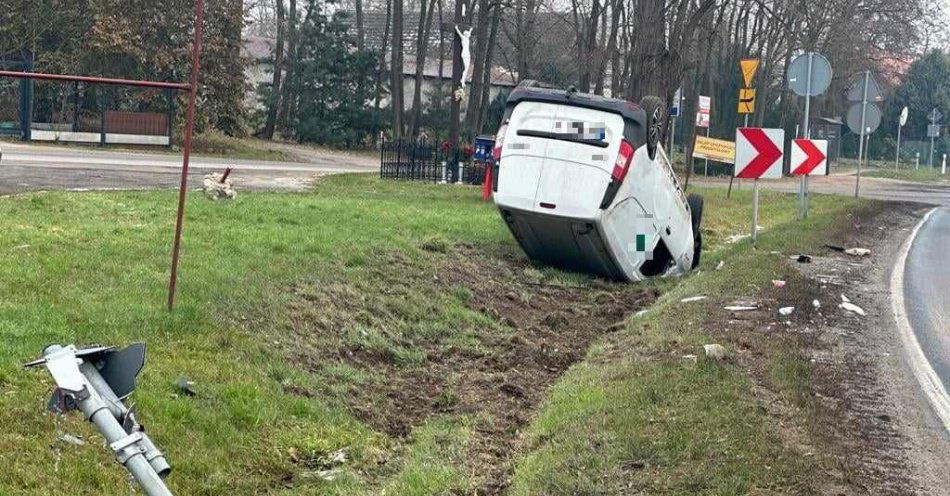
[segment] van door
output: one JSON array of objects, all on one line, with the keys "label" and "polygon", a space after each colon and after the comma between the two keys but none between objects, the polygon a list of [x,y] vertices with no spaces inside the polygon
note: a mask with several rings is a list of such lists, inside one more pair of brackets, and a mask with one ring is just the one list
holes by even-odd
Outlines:
[{"label": "van door", "polygon": [[534,211],[579,219],[597,219],[601,212],[599,206],[610,180],[610,174],[624,133],[624,122],[621,116],[613,113],[568,105],[551,105],[556,108],[553,136],[549,137],[541,171],[538,189],[534,204]]},{"label": "van door", "polygon": [[508,121],[500,163],[497,190],[495,194],[497,203],[524,210],[531,210],[536,206],[535,201],[544,158],[551,140],[540,137],[552,133],[554,129],[556,106],[547,103],[526,101],[515,106]]}]

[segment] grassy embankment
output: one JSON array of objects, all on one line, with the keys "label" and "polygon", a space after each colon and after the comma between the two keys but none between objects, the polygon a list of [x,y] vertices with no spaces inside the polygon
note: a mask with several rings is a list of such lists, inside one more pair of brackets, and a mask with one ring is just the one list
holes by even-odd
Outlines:
[{"label": "grassy embankment", "polygon": [[[146,339],[151,350],[135,399],[143,421],[175,466],[170,485],[180,494],[467,494],[485,482],[466,465],[486,413],[437,408],[402,438],[360,421],[345,400],[386,380],[385,373],[348,362],[345,350],[371,350],[389,370],[414,370],[438,359],[441,348],[490,354],[485,335],[512,333],[505,315],[481,312],[470,304],[471,290],[459,282],[448,290],[428,282],[460,246],[469,246],[491,258],[518,258],[517,249],[492,207],[479,201],[474,189],[385,182],[364,175],[328,178],[307,194],[245,194],[230,203],[210,203],[194,195],[189,204],[178,309],[170,316],[163,309],[174,200],[172,192],[36,193],[0,199],[0,423],[0,494],[48,494],[66,486],[85,494],[124,494],[129,481],[88,426],[74,415],[60,422],[42,411],[51,384],[46,373],[18,368],[50,342],[122,344]],[[525,432],[525,443],[515,457],[511,494],[629,494],[631,487],[651,493],[794,491],[805,485],[816,463],[783,443],[775,424],[757,404],[752,379],[735,364],[692,363],[680,357],[710,339],[702,321],[726,297],[751,294],[787,269],[782,258],[768,252],[804,250],[856,205],[849,199],[813,196],[813,215],[804,223],[794,222],[794,198],[764,193],[759,250],[751,251],[747,241],[725,244],[726,236],[747,231],[749,194],[741,191],[728,201],[720,191],[708,191],[705,254],[701,272],[687,278],[647,283],[665,293],[655,307],[602,340],[558,381]],[[807,363],[779,343],[768,350],[775,388],[798,404],[807,385]],[[546,283],[589,288],[592,298],[600,283],[546,269],[536,272]],[[173,384],[183,375],[196,382],[197,397],[182,395]],[[77,447],[56,440],[64,431],[92,441]],[[679,298],[708,293],[712,301],[684,306]],[[341,465],[331,459],[341,448],[347,457]],[[711,270],[724,259],[724,270]]]}]

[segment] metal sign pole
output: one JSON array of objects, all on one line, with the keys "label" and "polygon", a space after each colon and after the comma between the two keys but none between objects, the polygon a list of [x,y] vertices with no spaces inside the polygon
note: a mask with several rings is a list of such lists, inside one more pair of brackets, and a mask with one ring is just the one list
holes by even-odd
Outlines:
[{"label": "metal sign pole", "polygon": [[751,239],[753,246],[756,244],[757,238],[757,227],[758,215],[759,197],[758,178],[753,180],[752,216]]},{"label": "metal sign pole", "polygon": [[[803,129],[802,137],[809,139],[810,135],[809,116],[810,118],[810,99],[812,90],[811,85],[812,80],[813,62],[814,54],[809,51],[808,55],[807,76],[805,102],[805,106],[802,129]],[[803,175],[800,180],[799,196],[800,204],[800,216],[802,219],[807,218],[808,202],[808,184],[807,175]]]},{"label": "metal sign pole", "polygon": [[866,122],[867,100],[870,71],[865,71],[863,90],[860,136],[859,137],[859,148],[858,165],[856,177],[855,192],[855,197],[859,197],[860,186],[861,166],[861,162],[864,151],[864,138],[866,131]]},{"label": "metal sign pole", "polygon": [[[708,165],[709,161],[707,157],[704,163],[704,176],[708,176]],[[706,131],[706,137],[710,137],[710,127],[712,126],[707,126]]]},{"label": "metal sign pole", "polygon": [[934,148],[935,140],[934,136],[931,136],[931,142],[930,153],[928,163],[928,168],[933,168],[933,162]]},{"label": "metal sign pole", "polygon": [[899,159],[900,151],[901,137],[901,133],[902,125],[899,124],[897,136],[896,156],[895,159],[895,170],[899,169]]},{"label": "metal sign pole", "polygon": [[674,160],[675,138],[676,122],[677,118],[675,115],[672,119],[671,126],[670,146],[669,155],[670,163],[674,164]]},{"label": "metal sign pole", "polygon": [[194,37],[192,49],[192,63],[184,139],[182,168],[181,172],[175,230],[167,300],[167,308],[170,313],[174,307],[183,227],[187,188],[187,180],[194,129],[198,80],[200,69],[200,59],[202,39],[204,8],[204,0],[195,0],[195,16]]}]

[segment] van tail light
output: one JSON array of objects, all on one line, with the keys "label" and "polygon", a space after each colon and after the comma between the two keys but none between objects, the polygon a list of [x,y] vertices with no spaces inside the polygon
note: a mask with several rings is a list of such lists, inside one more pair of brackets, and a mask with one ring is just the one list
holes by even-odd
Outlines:
[{"label": "van tail light", "polygon": [[622,182],[627,174],[635,151],[635,149],[630,143],[625,140],[621,141],[619,150],[613,169],[611,176],[614,181]]},{"label": "van tail light", "polygon": [[629,170],[636,148],[630,143],[625,140],[621,141],[619,151],[615,161],[611,175],[611,180],[604,194],[600,207],[601,209],[605,209],[609,208],[616,196]]},{"label": "van tail light", "polygon": [[504,143],[504,139],[507,128],[507,124],[502,124],[500,127],[496,136],[495,143],[494,147],[492,151],[492,157],[493,161],[497,164],[500,160]]}]

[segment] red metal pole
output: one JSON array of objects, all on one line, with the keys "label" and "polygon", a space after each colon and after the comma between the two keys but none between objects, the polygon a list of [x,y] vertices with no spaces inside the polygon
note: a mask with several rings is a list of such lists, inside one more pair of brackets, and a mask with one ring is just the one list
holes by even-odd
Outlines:
[{"label": "red metal pole", "polygon": [[200,57],[202,38],[204,0],[195,0],[195,19],[192,66],[184,141],[183,158],[177,215],[171,267],[167,305],[169,311],[173,311],[174,305],[178,266],[179,262],[187,187],[187,178],[194,127],[197,88],[200,69]]},{"label": "red metal pole", "polygon": [[189,90],[189,84],[183,83],[120,79],[88,76],[81,76],[54,74],[32,72],[10,71],[0,70],[0,77],[6,77],[20,79],[31,79],[70,82],[78,82],[96,84],[125,85],[131,86],[166,89]]}]

